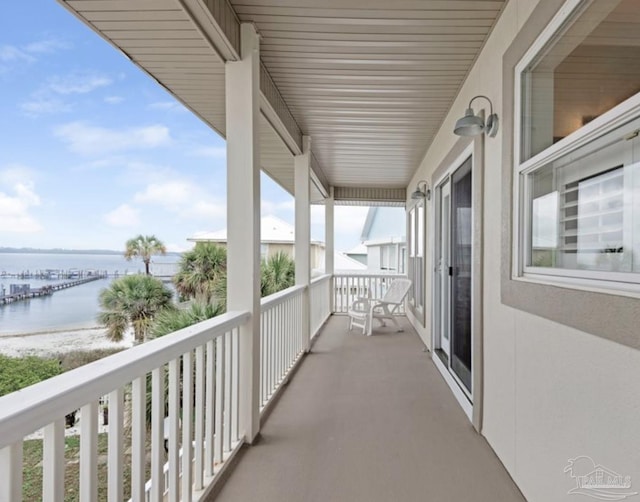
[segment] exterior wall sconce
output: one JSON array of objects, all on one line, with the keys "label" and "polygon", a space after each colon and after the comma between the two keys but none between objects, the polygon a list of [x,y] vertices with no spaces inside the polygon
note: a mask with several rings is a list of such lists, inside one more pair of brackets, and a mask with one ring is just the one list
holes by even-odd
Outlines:
[{"label": "exterior wall sconce", "polygon": [[[416,200],[423,199],[421,198],[426,198],[426,200],[430,200],[431,196],[431,191],[428,184],[426,180],[421,180],[417,183],[416,190],[411,194],[411,199]],[[424,190],[421,190],[420,185],[424,183]]]},{"label": "exterior wall sconce", "polygon": [[[492,103],[490,99],[483,95],[477,95],[471,99],[463,117],[457,120],[454,129],[454,134],[461,136],[474,136],[484,132],[490,137],[495,137],[498,131],[498,115],[493,113]],[[490,115],[487,117],[486,124],[482,117],[476,115],[471,107],[473,101],[478,98],[484,98],[490,103]]]}]

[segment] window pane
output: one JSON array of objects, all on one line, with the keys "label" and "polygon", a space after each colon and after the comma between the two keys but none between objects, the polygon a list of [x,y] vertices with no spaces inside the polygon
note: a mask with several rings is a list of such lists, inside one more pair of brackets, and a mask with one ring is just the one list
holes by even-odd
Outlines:
[{"label": "window pane", "polygon": [[425,232],[424,223],[424,203],[421,202],[417,209],[417,220],[416,243],[416,254],[421,257],[424,256],[424,230]]},{"label": "window pane", "polygon": [[416,237],[415,233],[416,217],[416,212],[415,208],[410,210],[409,215],[409,229],[408,244],[410,252],[410,257],[415,257],[415,245]]},{"label": "window pane", "polygon": [[[640,272],[640,167],[639,138],[617,130],[543,167],[528,175],[529,209],[530,213],[529,232],[530,251],[528,261],[528,266],[603,271],[628,272]],[[628,124],[627,130],[635,124]]]},{"label": "window pane", "polygon": [[522,161],[530,158],[640,91],[640,0],[601,0],[589,3],[589,7],[580,9],[574,15],[522,73]]}]

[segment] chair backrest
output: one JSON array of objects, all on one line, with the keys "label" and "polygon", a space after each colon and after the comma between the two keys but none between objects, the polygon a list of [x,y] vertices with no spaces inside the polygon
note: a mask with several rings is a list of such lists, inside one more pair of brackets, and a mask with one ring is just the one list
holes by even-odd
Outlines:
[{"label": "chair backrest", "polygon": [[393,280],[382,300],[384,303],[398,304],[402,303],[409,290],[413,281],[406,279],[401,278]]}]

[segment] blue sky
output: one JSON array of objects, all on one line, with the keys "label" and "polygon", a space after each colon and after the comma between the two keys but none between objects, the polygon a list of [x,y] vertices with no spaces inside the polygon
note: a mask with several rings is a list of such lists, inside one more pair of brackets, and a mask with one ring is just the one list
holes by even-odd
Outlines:
[{"label": "blue sky", "polygon": [[[53,0],[31,0],[5,4],[0,30],[0,246],[120,249],[126,239],[139,233],[154,234],[175,251],[190,247],[185,239],[199,231],[214,231],[226,227],[226,165],[224,140],[182,106],[138,68]],[[358,243],[367,208],[337,207],[336,212],[336,249],[345,251]],[[271,214],[293,223],[293,198],[265,175],[262,176],[262,215]],[[312,238],[323,240],[324,208],[312,206]]]}]

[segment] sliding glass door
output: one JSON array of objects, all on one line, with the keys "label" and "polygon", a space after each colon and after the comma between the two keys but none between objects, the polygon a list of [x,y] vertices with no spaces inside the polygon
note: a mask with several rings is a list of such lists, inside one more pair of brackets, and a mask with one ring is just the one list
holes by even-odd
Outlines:
[{"label": "sliding glass door", "polygon": [[434,309],[436,317],[435,329],[436,333],[436,349],[440,359],[454,376],[467,395],[471,398],[472,386],[472,333],[471,328],[472,260],[472,160],[470,156],[449,176],[436,188],[436,276]]}]

